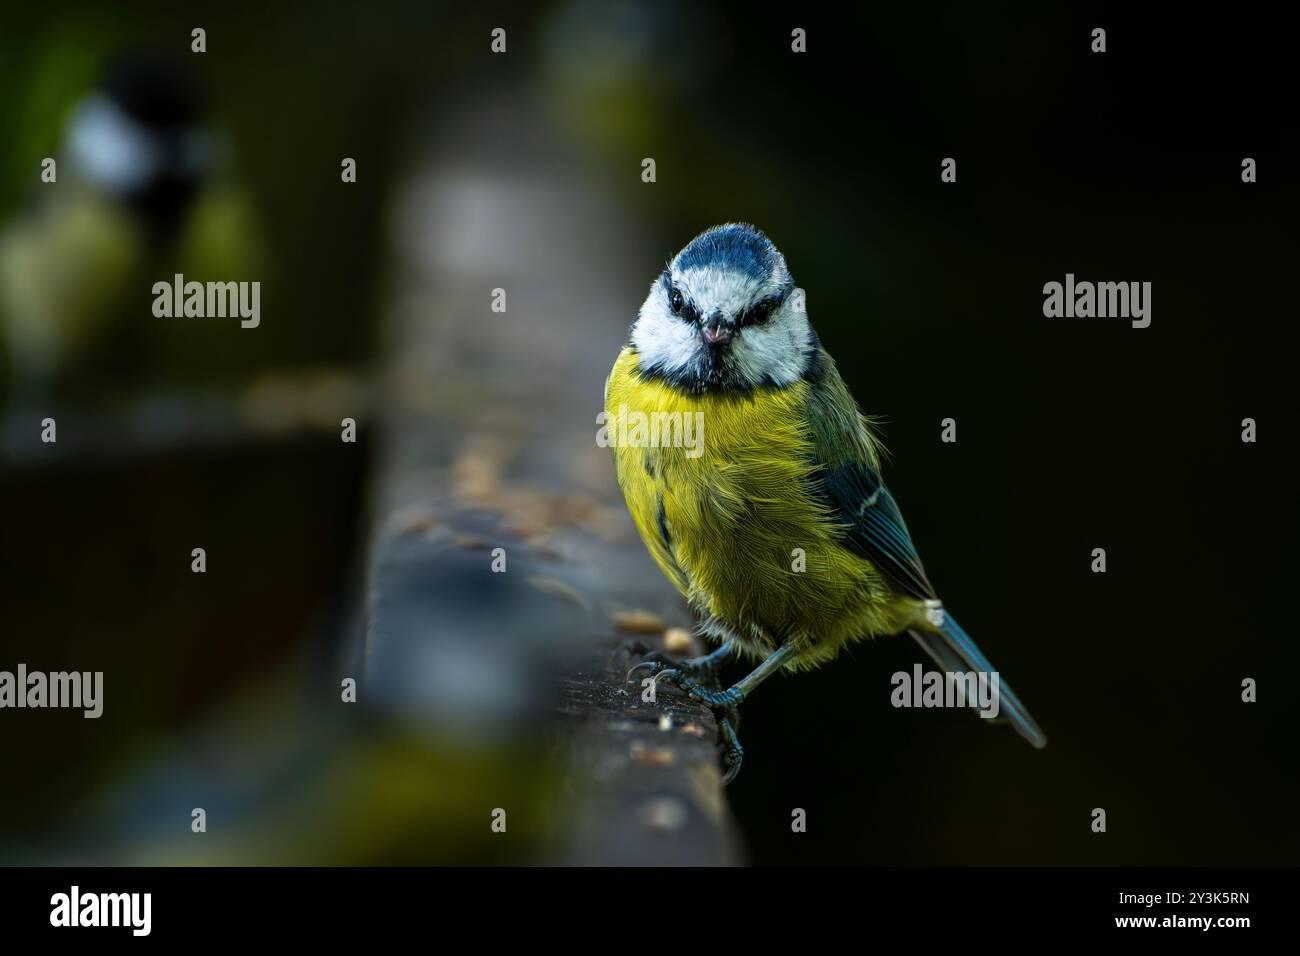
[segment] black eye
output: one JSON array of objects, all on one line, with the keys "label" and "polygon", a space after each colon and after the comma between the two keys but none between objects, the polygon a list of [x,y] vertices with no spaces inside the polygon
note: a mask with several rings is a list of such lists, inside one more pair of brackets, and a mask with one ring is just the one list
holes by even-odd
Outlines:
[{"label": "black eye", "polygon": [[761,324],[767,321],[770,317],[772,313],[774,304],[769,301],[757,303],[746,312],[745,319],[745,324]]},{"label": "black eye", "polygon": [[670,307],[673,314],[680,314],[684,304],[684,298],[679,290],[674,289],[670,292],[669,301]]}]

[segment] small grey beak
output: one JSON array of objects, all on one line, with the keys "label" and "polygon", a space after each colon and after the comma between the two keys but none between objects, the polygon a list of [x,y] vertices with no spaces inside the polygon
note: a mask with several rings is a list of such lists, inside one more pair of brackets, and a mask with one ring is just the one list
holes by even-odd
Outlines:
[{"label": "small grey beak", "polygon": [[714,312],[705,319],[701,327],[701,335],[708,344],[715,345],[724,343],[731,338],[733,330],[731,325],[720,312]]}]

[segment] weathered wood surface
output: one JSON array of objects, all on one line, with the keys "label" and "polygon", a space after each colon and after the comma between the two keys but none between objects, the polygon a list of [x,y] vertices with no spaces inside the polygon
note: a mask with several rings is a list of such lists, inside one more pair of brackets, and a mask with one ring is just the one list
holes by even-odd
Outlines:
[{"label": "weathered wood surface", "polygon": [[577,668],[565,681],[563,711],[577,722],[569,731],[569,746],[580,802],[563,859],[578,864],[629,863],[679,865],[720,864],[733,861],[735,843],[721,785],[712,714],[679,695],[662,694],[655,705],[642,702],[634,687],[630,692],[619,671]]},{"label": "weathered wood surface", "polygon": [[[597,184],[584,182],[561,144],[547,140],[529,102],[485,102],[448,122],[447,133],[404,195],[395,227],[403,257],[380,411],[382,460],[376,482],[364,649],[369,698],[433,733],[496,743],[502,754],[545,749],[560,778],[549,799],[543,862],[609,864],[725,864],[738,856],[723,792],[712,714],[662,684],[656,703],[642,702],[640,682],[625,677],[632,660],[621,648],[630,638],[661,639],[618,631],[611,616],[620,611],[647,610],[668,625],[690,626],[682,602],[648,557],[617,494],[609,450],[595,443],[603,384],[656,260]],[[490,310],[494,288],[506,291],[506,312]],[[506,572],[491,571],[503,554]]]}]

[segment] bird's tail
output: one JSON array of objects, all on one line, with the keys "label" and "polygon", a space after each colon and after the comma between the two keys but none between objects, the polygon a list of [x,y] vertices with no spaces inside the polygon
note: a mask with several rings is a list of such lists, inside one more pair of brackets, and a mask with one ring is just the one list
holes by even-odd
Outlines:
[{"label": "bird's tail", "polygon": [[[944,611],[942,624],[935,630],[920,627],[910,628],[909,632],[943,671],[964,673],[969,671],[992,673],[994,669],[988,660],[952,616]],[[1037,748],[1046,746],[1046,737],[1010,687],[999,678],[999,716],[996,722],[1009,721],[1019,734]]]}]

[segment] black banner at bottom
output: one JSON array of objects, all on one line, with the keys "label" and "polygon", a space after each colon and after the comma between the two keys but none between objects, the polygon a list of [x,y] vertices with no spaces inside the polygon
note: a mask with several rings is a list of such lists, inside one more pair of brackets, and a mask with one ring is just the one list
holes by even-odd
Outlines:
[{"label": "black banner at bottom", "polygon": [[764,936],[774,922],[821,939],[845,926],[855,933],[916,934],[927,940],[1015,939],[1046,939],[1103,936],[1182,940],[1198,937],[1226,942],[1279,933],[1289,919],[1282,913],[1296,876],[1290,869],[1067,869],[1063,868],[616,870],[529,868],[494,869],[376,868],[306,869],[284,868],[0,868],[0,920],[6,939],[67,936],[82,944],[137,938],[214,943],[284,938],[299,943],[339,944],[434,931],[431,943],[464,929],[481,935],[532,938],[560,931],[598,944],[606,928],[671,938],[686,930],[701,943],[742,944],[747,936]]}]

